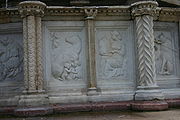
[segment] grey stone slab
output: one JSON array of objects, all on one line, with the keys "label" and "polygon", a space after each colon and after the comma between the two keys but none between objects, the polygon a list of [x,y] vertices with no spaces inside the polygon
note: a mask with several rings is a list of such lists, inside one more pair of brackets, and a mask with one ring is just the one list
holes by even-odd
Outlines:
[{"label": "grey stone slab", "polygon": [[10,23],[8,24],[1,24],[0,27],[0,98],[7,98],[12,97],[18,94],[22,91],[23,87],[23,50],[22,31],[22,24],[20,23]]},{"label": "grey stone slab", "polygon": [[78,21],[55,21],[51,22],[44,22],[44,41],[45,69],[45,79],[47,83],[47,89],[50,93],[55,94],[68,95],[81,94],[81,89],[86,87],[86,71],[85,66],[86,68],[85,49],[85,39],[86,41],[85,35],[84,22]]},{"label": "grey stone slab", "polygon": [[133,35],[133,29],[132,25],[133,25],[131,21],[96,21],[95,25],[96,33],[96,46],[97,74],[97,79],[98,87],[102,89],[102,91],[105,90],[116,90],[118,89],[122,91],[131,90],[133,90],[135,86],[135,74],[134,70],[135,66],[134,48]]},{"label": "grey stone slab", "polygon": [[154,30],[155,42],[155,56],[156,74],[156,78],[159,85],[163,88],[176,88],[180,87],[180,75],[179,52],[178,29],[178,25],[177,23],[165,22],[155,22]]}]

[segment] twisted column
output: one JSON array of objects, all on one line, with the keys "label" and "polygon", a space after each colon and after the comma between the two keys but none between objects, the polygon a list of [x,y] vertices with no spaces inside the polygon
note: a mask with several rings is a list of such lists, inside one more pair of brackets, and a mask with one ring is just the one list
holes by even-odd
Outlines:
[{"label": "twisted column", "polygon": [[86,26],[87,38],[88,42],[87,43],[88,52],[87,61],[87,72],[88,88],[88,94],[90,95],[97,94],[97,90],[96,73],[96,55],[95,42],[94,25],[94,19],[97,13],[97,9],[90,8],[92,9],[85,9],[85,17],[86,15],[85,20]]},{"label": "twisted column", "polygon": [[137,57],[138,67],[138,71],[137,90],[135,96],[135,100],[146,100],[159,99],[163,99],[163,96],[160,90],[158,90],[158,86],[156,81],[155,78],[155,61],[154,44],[153,17],[156,15],[157,11],[157,6],[158,6],[157,2],[151,1],[144,1],[142,2],[138,2],[131,5],[132,9],[132,16],[134,17],[136,34]]},{"label": "twisted column", "polygon": [[26,92],[31,93],[33,93],[39,91],[43,91],[43,82],[42,55],[42,43],[41,22],[41,18],[44,14],[44,10],[46,6],[44,3],[37,1],[24,1],[26,2],[21,2],[19,5],[19,10],[20,14],[23,19],[23,33],[24,53],[24,74],[25,86]]},{"label": "twisted column", "polygon": [[155,75],[154,52],[154,44],[153,27],[153,17],[151,16],[145,15],[141,17],[136,17],[135,19],[135,23],[137,27],[136,29],[137,41],[138,53],[137,51],[138,57],[138,62],[139,60],[138,67],[139,77],[138,82],[139,86],[157,86],[156,83],[155,79]]}]

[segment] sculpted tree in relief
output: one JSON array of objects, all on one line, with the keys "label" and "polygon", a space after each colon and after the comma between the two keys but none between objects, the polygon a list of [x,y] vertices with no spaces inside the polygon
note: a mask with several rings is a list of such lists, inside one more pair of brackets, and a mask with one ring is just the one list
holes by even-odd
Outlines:
[{"label": "sculpted tree in relief", "polygon": [[54,78],[62,81],[65,80],[77,80],[81,79],[81,64],[80,60],[81,48],[81,40],[79,36],[77,35],[69,35],[62,37],[62,36],[60,37],[56,34],[52,34],[53,41],[52,44],[52,69],[52,74]]}]

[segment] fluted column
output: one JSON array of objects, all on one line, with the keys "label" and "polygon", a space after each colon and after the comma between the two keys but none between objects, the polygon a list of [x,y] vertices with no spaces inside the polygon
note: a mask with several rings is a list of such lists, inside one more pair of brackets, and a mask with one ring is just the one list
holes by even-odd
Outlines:
[{"label": "fluted column", "polygon": [[132,9],[132,15],[134,18],[135,30],[136,34],[137,58],[136,56],[138,64],[137,66],[138,68],[137,86],[137,90],[135,96],[135,100],[148,100],[159,99],[163,99],[163,96],[161,92],[158,88],[158,87],[155,76],[155,62],[154,43],[153,18],[156,14],[157,13],[157,9],[158,3],[153,1],[141,1],[143,2],[138,2],[131,5]]},{"label": "fluted column", "polygon": [[24,77],[25,89],[24,93],[20,98],[19,105],[29,105],[33,106],[40,105],[44,105],[48,103],[47,96],[44,91],[43,84],[43,67],[42,60],[42,38],[41,21],[41,17],[43,17],[46,6],[45,4],[39,1],[24,1],[19,4],[19,12],[23,20],[23,34],[24,54]]},{"label": "fluted column", "polygon": [[85,9],[85,21],[87,37],[87,48],[88,52],[87,61],[87,73],[88,87],[88,91],[87,91],[89,95],[97,94],[97,90],[96,73],[96,57],[95,40],[94,23],[94,19],[97,13],[97,9],[89,8],[91,9]]}]

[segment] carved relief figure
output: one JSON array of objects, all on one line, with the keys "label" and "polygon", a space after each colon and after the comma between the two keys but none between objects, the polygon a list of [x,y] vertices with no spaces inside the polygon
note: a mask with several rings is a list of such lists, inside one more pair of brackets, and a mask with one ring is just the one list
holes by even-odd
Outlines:
[{"label": "carved relief figure", "polygon": [[99,55],[101,56],[101,60],[100,64],[101,68],[101,76],[105,76],[106,78],[122,76],[125,75],[125,66],[126,62],[125,55],[125,46],[121,37],[120,33],[116,31],[113,31],[108,34],[105,35],[99,42]]},{"label": "carved relief figure", "polygon": [[22,67],[23,59],[23,49],[21,45],[17,42],[15,40],[11,39],[7,36],[3,37],[3,35],[0,40],[0,81],[6,80],[9,79],[15,79],[15,77],[23,71],[23,65]]},{"label": "carved relief figure", "polygon": [[52,58],[52,74],[54,78],[62,81],[65,80],[77,80],[81,79],[81,63],[79,59],[81,51],[81,40],[79,36],[77,35],[68,35],[65,37],[58,37],[54,34],[52,34],[53,40],[52,44],[53,42],[52,49],[53,47]]},{"label": "carved relief figure", "polygon": [[156,73],[162,75],[171,75],[173,71],[173,62],[172,57],[173,59],[172,52],[173,48],[171,48],[172,46],[171,40],[167,37],[166,37],[164,33],[160,33],[155,39],[155,50],[156,66]]}]

